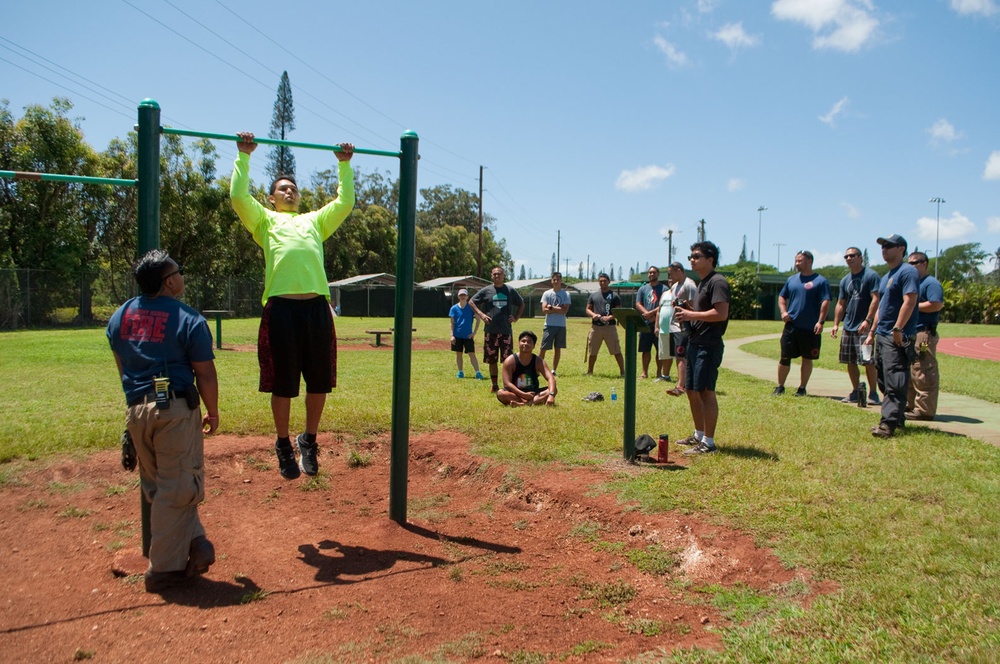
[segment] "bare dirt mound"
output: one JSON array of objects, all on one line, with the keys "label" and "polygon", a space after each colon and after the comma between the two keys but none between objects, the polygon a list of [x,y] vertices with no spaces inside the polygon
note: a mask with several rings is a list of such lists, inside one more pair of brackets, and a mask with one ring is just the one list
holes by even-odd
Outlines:
[{"label": "bare dirt mound", "polygon": [[720,647],[720,637],[712,628],[726,621],[685,584],[742,584],[765,592],[800,578],[808,596],[818,591],[805,572],[785,569],[769,551],[756,548],[748,536],[675,514],[644,515],[595,489],[617,472],[649,472],[610,461],[604,468],[553,465],[514,471],[470,454],[465,436],[443,432],[413,438],[410,448],[407,526],[400,526],[388,519],[389,454],[387,437],[362,441],[321,435],[321,476],[284,482],[275,470],[270,439],[219,436],[207,440],[206,500],[200,514],[220,558],[207,574],[186,589],[153,596],[142,590],[137,477],[120,469],[116,451],[30,464],[0,492],[0,523],[5,544],[0,566],[6,589],[0,609],[0,659],[4,661],[132,660],[243,661],[390,661],[414,654],[441,661],[511,658],[520,653],[541,653],[571,661],[617,661],[644,652],[685,646]]}]

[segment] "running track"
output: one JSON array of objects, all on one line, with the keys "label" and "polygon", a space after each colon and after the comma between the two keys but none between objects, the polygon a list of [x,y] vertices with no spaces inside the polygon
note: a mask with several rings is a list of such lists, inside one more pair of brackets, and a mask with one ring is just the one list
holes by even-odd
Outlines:
[{"label": "running track", "polygon": [[937,351],[944,354],[961,356],[975,359],[1000,361],[1000,337],[979,337],[977,338],[943,338],[939,340]]}]

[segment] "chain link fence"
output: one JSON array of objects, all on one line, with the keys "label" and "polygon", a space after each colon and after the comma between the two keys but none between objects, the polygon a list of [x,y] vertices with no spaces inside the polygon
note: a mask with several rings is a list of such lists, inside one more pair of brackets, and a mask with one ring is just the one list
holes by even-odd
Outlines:
[{"label": "chain link fence", "polygon": [[[91,325],[104,323],[117,308],[128,299],[139,293],[131,272],[113,273],[108,270],[63,273],[47,270],[24,268],[1,268],[0,273],[0,329],[6,330],[63,325]],[[255,316],[260,314],[260,298],[263,287],[263,281],[236,277],[202,278],[195,274],[187,273],[183,301],[196,310],[222,309],[232,311],[239,317]]]}]

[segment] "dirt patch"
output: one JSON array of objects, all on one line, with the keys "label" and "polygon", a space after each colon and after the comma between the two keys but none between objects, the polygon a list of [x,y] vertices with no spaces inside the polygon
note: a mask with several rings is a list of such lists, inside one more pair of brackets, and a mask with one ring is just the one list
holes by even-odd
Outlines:
[{"label": "dirt patch", "polygon": [[[206,499],[200,513],[220,558],[207,574],[185,589],[160,596],[145,594],[138,574],[142,572],[137,477],[120,469],[116,451],[29,465],[0,492],[0,526],[5,534],[0,566],[6,590],[0,610],[0,661],[66,661],[91,655],[98,661],[189,659],[195,661],[281,661],[325,655],[333,661],[391,661],[411,654],[451,661],[501,660],[521,652],[542,653],[572,661],[617,661],[645,652],[682,646],[721,647],[716,627],[727,621],[690,587],[738,584],[769,593],[792,581],[803,600],[832,588],[814,585],[806,571],[785,569],[770,551],[757,548],[748,536],[673,513],[646,516],[597,489],[617,472],[651,472],[612,461],[604,467],[559,466],[512,470],[469,454],[469,440],[456,433],[440,432],[411,439],[406,527],[388,519],[389,443],[385,436],[369,441],[321,435],[321,475],[315,480],[283,481],[276,472],[269,439],[220,436],[206,440]],[[115,567],[133,576],[115,577]]]}]

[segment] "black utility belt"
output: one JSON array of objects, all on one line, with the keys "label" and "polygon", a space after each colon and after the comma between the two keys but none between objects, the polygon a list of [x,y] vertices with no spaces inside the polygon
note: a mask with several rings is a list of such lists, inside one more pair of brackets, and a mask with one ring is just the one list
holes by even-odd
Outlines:
[{"label": "black utility belt", "polygon": [[[196,409],[200,404],[200,395],[195,385],[191,385],[183,391],[170,389],[168,392],[170,400],[184,400],[187,404],[188,408],[192,410]],[[129,407],[152,402],[156,402],[157,399],[155,390],[136,398],[128,403]]]},{"label": "black utility belt", "polygon": [[921,327],[917,329],[917,332],[925,331],[932,335],[937,336],[937,324],[933,325],[926,325]]},{"label": "black utility belt", "polygon": [[594,319],[592,319],[592,326],[615,326],[617,323],[617,321],[606,322]]}]

